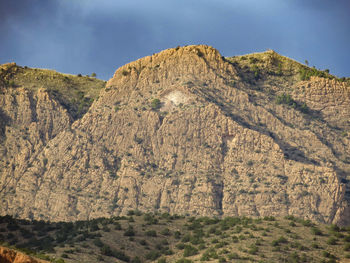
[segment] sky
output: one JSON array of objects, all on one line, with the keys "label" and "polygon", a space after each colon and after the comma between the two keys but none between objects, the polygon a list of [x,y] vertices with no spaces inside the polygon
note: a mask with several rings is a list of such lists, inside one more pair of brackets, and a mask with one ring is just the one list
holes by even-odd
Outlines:
[{"label": "sky", "polygon": [[206,44],[214,47],[224,56],[233,56],[272,49],[281,54],[301,62],[308,60],[309,65],[321,69],[329,69],[331,73],[341,77],[350,77],[350,0],[146,0],[21,0],[0,0],[0,64],[14,62],[22,66],[53,69],[65,73],[86,75],[95,72],[98,78],[109,80],[118,67],[142,57],[173,47],[196,44]]}]

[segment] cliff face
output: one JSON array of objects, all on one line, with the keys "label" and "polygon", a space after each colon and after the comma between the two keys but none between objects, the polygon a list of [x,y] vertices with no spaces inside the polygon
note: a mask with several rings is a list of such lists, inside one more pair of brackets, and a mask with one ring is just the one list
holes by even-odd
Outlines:
[{"label": "cliff face", "polygon": [[35,259],[29,256],[15,250],[10,249],[5,247],[1,247],[0,245],[0,262],[5,263],[44,263],[49,261],[39,260],[41,259]]},{"label": "cliff face", "polygon": [[271,51],[243,58],[223,58],[216,49],[205,46],[189,46],[164,51],[121,67],[101,91],[99,97],[82,117],[75,120],[58,99],[44,89],[27,90],[20,87],[4,88],[0,99],[2,140],[1,145],[1,214],[10,214],[22,218],[31,218],[55,221],[68,221],[124,214],[131,209],[198,215],[294,215],[328,223],[350,224],[348,177],[349,173],[350,87],[340,81],[316,77],[303,81],[299,80],[298,69],[300,65]]}]

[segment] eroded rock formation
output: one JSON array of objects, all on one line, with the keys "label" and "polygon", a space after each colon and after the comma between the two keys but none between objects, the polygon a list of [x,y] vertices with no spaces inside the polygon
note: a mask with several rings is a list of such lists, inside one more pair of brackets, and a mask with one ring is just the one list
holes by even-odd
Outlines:
[{"label": "eroded rock formation", "polygon": [[[69,221],[124,214],[131,209],[146,211],[159,211],[182,214],[227,216],[240,215],[262,216],[269,215],[281,216],[289,214],[329,223],[350,224],[348,180],[350,157],[349,141],[350,87],[336,80],[314,77],[306,81],[299,81],[297,71],[291,66],[278,75],[271,74],[271,61],[282,58],[272,51],[265,52],[257,64],[260,68],[259,77],[248,80],[250,70],[222,57],[218,51],[208,46],[188,46],[163,51],[155,55],[143,58],[119,68],[84,116],[74,121],[65,108],[42,88],[34,91],[19,87],[2,89],[0,100],[2,141],[1,146],[1,200],[0,213],[23,218],[31,218],[55,221]],[[275,97],[287,92],[296,105],[275,104]]]}]

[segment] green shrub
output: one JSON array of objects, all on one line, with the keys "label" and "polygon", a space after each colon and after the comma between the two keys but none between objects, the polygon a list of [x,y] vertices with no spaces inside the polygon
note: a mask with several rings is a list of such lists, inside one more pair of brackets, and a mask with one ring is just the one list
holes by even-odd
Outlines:
[{"label": "green shrub", "polygon": [[254,162],[251,160],[250,159],[247,163],[248,166],[253,166]]},{"label": "green shrub", "polygon": [[327,251],[323,251],[322,253],[323,257],[330,258],[331,259],[335,259],[336,257]]},{"label": "green shrub", "polygon": [[143,217],[143,219],[148,223],[146,224],[153,225],[151,224],[156,224],[158,223],[158,219],[153,216],[154,215],[147,213],[149,214],[145,214]]},{"label": "green shrub", "polygon": [[236,253],[232,253],[228,254],[228,257],[230,260],[235,259],[240,259],[240,256]]},{"label": "green shrub", "polygon": [[251,245],[248,251],[249,254],[256,255],[259,250],[259,248],[255,245]]},{"label": "green shrub", "polygon": [[272,246],[278,246],[283,243],[287,243],[289,241],[284,237],[282,236],[277,239],[272,241]]},{"label": "green shrub", "polygon": [[340,230],[340,229],[337,225],[333,224],[330,226],[330,230],[333,232],[339,232]]},{"label": "green shrub", "polygon": [[156,237],[157,235],[157,234],[155,230],[148,230],[145,234],[147,235],[145,236]]},{"label": "green shrub", "polygon": [[166,263],[167,262],[165,258],[161,258],[156,262],[159,263]]},{"label": "green shrub", "polygon": [[100,249],[101,254],[104,255],[108,256],[112,256],[112,251],[110,247],[106,245],[102,245],[104,246]]},{"label": "green shrub", "polygon": [[160,252],[158,251],[152,250],[154,251],[151,251],[145,255],[145,258],[149,260],[155,260],[161,256]]},{"label": "green shrub", "polygon": [[314,66],[313,68],[305,67],[301,67],[299,71],[300,79],[303,80],[309,80],[311,76],[315,76],[332,79],[333,78],[334,78],[333,76],[329,75],[329,70],[327,69],[323,71],[319,70],[317,70]]},{"label": "green shrub", "polygon": [[184,257],[192,256],[198,254],[198,249],[190,245],[185,245],[184,252]]},{"label": "green shrub", "polygon": [[188,259],[183,258],[178,260],[177,259],[176,263],[193,263],[193,261]]},{"label": "green shrub", "polygon": [[125,254],[124,252],[120,251],[116,250],[118,251],[112,251],[112,256],[123,261],[128,262],[130,261],[130,257]]},{"label": "green shrub", "polygon": [[94,240],[93,243],[95,245],[98,247],[103,247],[104,245],[102,241],[98,238]]},{"label": "green shrub", "polygon": [[132,226],[130,224],[124,233],[124,236],[135,236],[135,232]]},{"label": "green shrub", "polygon": [[350,244],[348,243],[349,244],[345,244],[344,249],[344,251],[350,251]]},{"label": "green shrub", "polygon": [[182,242],[189,242],[191,239],[191,235],[190,234],[186,234],[182,239]]},{"label": "green shrub", "polygon": [[169,236],[171,235],[171,233],[169,229],[170,228],[164,228],[164,230],[163,228],[161,232],[160,232],[162,235]]},{"label": "green shrub", "polygon": [[263,220],[266,221],[275,221],[276,220],[274,216],[264,216]]},{"label": "green shrub", "polygon": [[185,248],[185,244],[181,242],[177,244],[176,243],[176,248],[180,249],[178,250],[183,250]]},{"label": "green shrub", "polygon": [[311,228],[311,233],[314,235],[320,235],[321,236],[322,235],[322,231],[318,228],[314,226],[314,227]]},{"label": "green shrub", "polygon": [[161,107],[161,103],[159,99],[155,98],[157,99],[153,99],[151,102],[151,108],[154,110],[156,110],[160,108]]},{"label": "green shrub", "polygon": [[327,240],[327,244],[332,245],[336,245],[337,243],[337,239],[333,237],[331,237]]},{"label": "green shrub", "polygon": [[114,227],[115,225],[114,229],[117,230],[122,230],[121,224],[118,222],[114,222]]},{"label": "green shrub", "polygon": [[176,231],[174,232],[174,236],[176,239],[180,239],[181,237],[181,232],[180,231]]},{"label": "green shrub", "polygon": [[314,243],[312,243],[311,247],[317,249],[322,248],[318,245],[320,244]]}]

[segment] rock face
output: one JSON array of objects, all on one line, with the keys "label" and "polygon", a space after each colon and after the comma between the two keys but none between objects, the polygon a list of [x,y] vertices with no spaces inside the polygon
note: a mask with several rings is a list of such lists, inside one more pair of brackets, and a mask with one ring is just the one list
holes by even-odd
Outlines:
[{"label": "rock face", "polygon": [[346,225],[350,223],[348,179],[350,168],[349,132],[350,128],[350,87],[344,83],[334,79],[316,77],[300,82],[298,75],[299,64],[270,51],[257,55],[247,56],[254,65],[246,66],[243,59],[223,58],[216,49],[206,46],[188,46],[167,50],[120,67],[84,116],[75,121],[61,104],[43,89],[33,91],[20,88],[3,88],[0,100],[0,130],[2,134],[1,149],[0,213],[23,218],[63,221],[79,220],[120,215],[132,209],[167,212],[180,214],[230,216],[239,215],[262,216],[282,216],[290,214],[323,222]]},{"label": "rock face", "polygon": [[41,259],[35,259],[29,256],[15,250],[10,249],[5,247],[1,247],[0,245],[0,262],[5,263],[44,263],[49,261],[39,260]]}]

